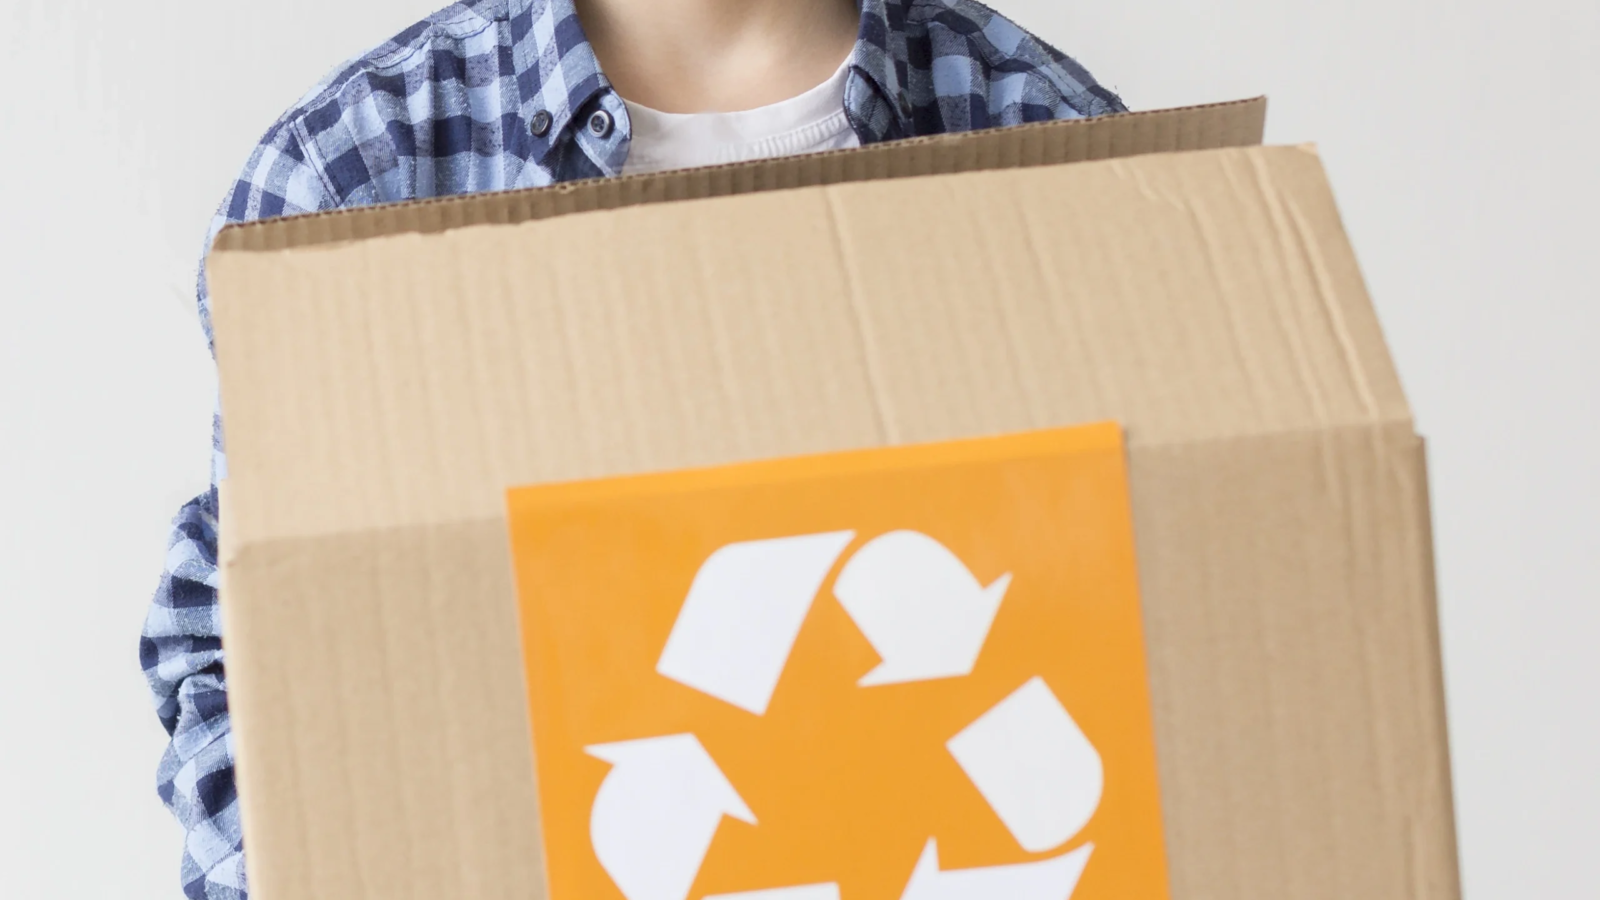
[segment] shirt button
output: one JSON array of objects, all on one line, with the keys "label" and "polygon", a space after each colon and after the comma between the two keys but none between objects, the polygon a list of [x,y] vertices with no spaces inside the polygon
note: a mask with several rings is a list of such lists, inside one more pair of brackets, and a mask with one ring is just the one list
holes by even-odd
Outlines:
[{"label": "shirt button", "polygon": [[606,139],[611,133],[614,126],[614,120],[610,113],[604,110],[597,110],[589,118],[587,124],[588,129],[593,136],[600,139]]},{"label": "shirt button", "polygon": [[546,110],[540,110],[535,113],[530,122],[530,130],[533,136],[538,137],[543,137],[550,131],[553,119],[552,115]]},{"label": "shirt button", "polygon": [[900,111],[906,119],[912,119],[914,111],[913,107],[907,95],[902,92],[898,98],[898,103]]}]

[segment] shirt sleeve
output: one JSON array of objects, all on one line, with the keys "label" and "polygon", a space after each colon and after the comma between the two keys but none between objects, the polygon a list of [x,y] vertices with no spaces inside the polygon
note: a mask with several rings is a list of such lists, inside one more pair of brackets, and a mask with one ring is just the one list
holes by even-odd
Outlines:
[{"label": "shirt sleeve", "polygon": [[[217,588],[218,481],[226,475],[220,412],[213,419],[213,470],[210,490],[186,504],[174,519],[162,578],[150,607],[140,643],[141,664],[154,696],[157,714],[171,738],[158,766],[158,794],[182,825],[186,835],[180,867],[184,894],[195,900],[245,900],[247,896],[241,828],[234,776],[234,750],[231,735]],[[290,123],[280,123],[262,139],[211,225],[206,247],[228,223],[320,210],[337,204],[307,156]],[[213,344],[209,302],[203,266],[197,292],[207,342]]]},{"label": "shirt sleeve", "polygon": [[1060,95],[1052,118],[1063,119],[1088,118],[1130,111],[1118,94],[1103,85],[1084,67],[1074,59],[1047,44],[1041,42],[1042,48],[1053,64],[1044,69]]}]

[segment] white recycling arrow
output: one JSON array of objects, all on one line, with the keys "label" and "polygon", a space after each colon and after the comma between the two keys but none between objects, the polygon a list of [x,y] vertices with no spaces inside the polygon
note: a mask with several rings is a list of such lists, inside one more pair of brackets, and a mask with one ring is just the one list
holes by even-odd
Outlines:
[{"label": "white recycling arrow", "polygon": [[592,844],[601,865],[627,900],[686,900],[724,814],[755,825],[754,815],[694,734],[674,735],[587,747],[586,752],[615,766],[602,782],[591,811],[590,832]]},{"label": "white recycling arrow", "polygon": [[1086,845],[1056,858],[1035,862],[1002,866],[940,871],[936,841],[929,839],[900,900],[1068,900],[1074,892],[1094,846]]},{"label": "white recycling arrow", "polygon": [[837,883],[808,885],[708,896],[703,900],[840,900],[840,892]]},{"label": "white recycling arrow", "polygon": [[858,682],[863,687],[970,675],[1012,578],[1009,572],[985,588],[950,550],[933,538],[915,531],[895,531],[873,539],[853,555],[845,565],[835,583],[834,594],[883,661]]},{"label": "white recycling arrow", "polygon": [[846,531],[729,544],[717,550],[700,567],[657,665],[657,673],[755,714],[764,715],[806,617],[828,573],[855,533]]},{"label": "white recycling arrow", "polygon": [[1103,760],[1044,680],[1035,676],[947,742],[948,750],[1023,848],[1033,853],[1044,852],[1065,844],[1089,822],[1101,802],[1104,780]]}]

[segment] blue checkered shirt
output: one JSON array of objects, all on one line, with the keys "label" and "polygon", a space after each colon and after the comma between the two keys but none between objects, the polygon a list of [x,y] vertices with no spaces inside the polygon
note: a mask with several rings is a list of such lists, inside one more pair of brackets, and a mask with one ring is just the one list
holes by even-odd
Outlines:
[{"label": "blue checkered shirt", "polygon": [[[450,6],[339,69],[315,87],[265,133],[213,221],[211,237],[227,223],[415,198],[536,186],[619,173],[629,153],[630,131],[626,109],[601,70],[569,0],[474,0]],[[861,26],[847,78],[844,107],[862,144],[907,137],[1123,111],[1122,103],[1071,59],[973,0],[861,0]],[[226,474],[220,415],[215,420],[213,487],[184,507],[175,520],[163,576],[140,640],[141,662],[171,742],[158,767],[158,792],[187,831],[180,876],[187,897],[231,900],[247,897],[217,594],[217,480]],[[198,300],[207,340],[212,339],[209,304],[202,270]],[[587,127],[601,110],[603,127]]]}]

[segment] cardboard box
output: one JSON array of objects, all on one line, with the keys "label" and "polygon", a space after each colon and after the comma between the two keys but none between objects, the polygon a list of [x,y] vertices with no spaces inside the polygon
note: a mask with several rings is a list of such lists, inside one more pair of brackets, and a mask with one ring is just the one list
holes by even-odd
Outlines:
[{"label": "cardboard box", "polygon": [[545,898],[547,879],[505,500],[507,488],[1114,421],[1124,428],[1170,897],[1448,900],[1458,889],[1423,449],[1317,156],[1309,147],[1260,148],[1262,101],[930,139],[799,159],[319,215],[228,229],[208,261],[231,467],[221,509],[225,640],[252,894],[255,898]]}]

